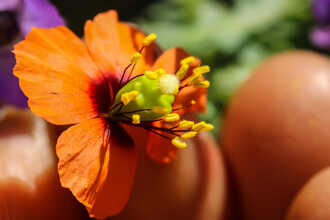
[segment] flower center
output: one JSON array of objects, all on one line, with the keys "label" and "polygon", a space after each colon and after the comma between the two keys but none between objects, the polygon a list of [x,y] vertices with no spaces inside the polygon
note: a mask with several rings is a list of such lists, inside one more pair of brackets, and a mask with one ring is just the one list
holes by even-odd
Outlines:
[{"label": "flower center", "polygon": [[[175,109],[173,106],[175,99],[182,89],[189,86],[193,86],[196,88],[209,88],[209,81],[203,80],[202,75],[210,71],[208,66],[195,67],[192,74],[188,76],[187,72],[196,59],[193,57],[187,57],[181,61],[181,65],[176,73],[168,73],[163,69],[158,69],[154,71],[149,70],[144,73],[131,79],[129,74],[128,81],[116,94],[114,101],[107,114],[103,116],[113,121],[129,124],[133,126],[140,127],[152,132],[165,138],[170,139],[173,145],[180,148],[187,147],[183,139],[193,138],[199,131],[205,131],[213,129],[213,126],[204,122],[195,123],[191,121],[181,120],[179,115],[176,111],[186,108],[197,103],[193,100],[188,106],[182,106]],[[120,81],[120,85],[129,68],[131,74],[134,69],[135,65],[141,57],[141,53],[144,48],[152,43],[156,39],[156,35],[152,34],[145,38],[143,47],[136,53],[132,56],[131,63],[125,68]],[[155,127],[152,122],[161,121],[168,124],[168,126],[162,127]]]},{"label": "flower center", "polygon": [[145,75],[141,75],[129,81],[125,86],[120,89],[116,95],[113,106],[110,111],[109,114],[113,116],[114,118],[119,117],[119,119],[128,118],[126,117],[132,118],[133,114],[139,114],[141,121],[152,121],[164,115],[154,110],[157,109],[164,109],[164,113],[172,111],[172,105],[175,99],[175,95],[170,93],[164,93],[162,88],[160,79],[152,79]]}]

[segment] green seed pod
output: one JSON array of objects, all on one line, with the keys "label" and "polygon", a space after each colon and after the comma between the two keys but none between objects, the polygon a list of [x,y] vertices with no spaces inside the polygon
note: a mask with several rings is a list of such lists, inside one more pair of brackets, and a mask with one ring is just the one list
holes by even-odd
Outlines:
[{"label": "green seed pod", "polygon": [[[123,87],[119,91],[116,95],[114,105],[120,103],[122,94],[127,93],[132,91],[136,91],[140,94],[136,98],[120,109],[120,112],[125,113],[126,116],[131,116],[135,113],[140,115],[141,121],[151,121],[156,119],[166,114],[152,111],[153,107],[160,107],[168,110],[167,113],[172,112],[172,105],[175,99],[175,94],[166,94],[161,90],[159,80],[151,79],[144,75],[135,78],[130,81]],[[118,108],[114,108],[110,114],[118,114]]]}]

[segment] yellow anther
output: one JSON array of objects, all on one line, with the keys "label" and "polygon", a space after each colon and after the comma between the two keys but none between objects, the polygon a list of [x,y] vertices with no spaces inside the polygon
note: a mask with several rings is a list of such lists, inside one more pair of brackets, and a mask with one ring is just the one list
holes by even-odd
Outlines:
[{"label": "yellow anther", "polygon": [[165,107],[158,106],[154,106],[153,108],[152,106],[152,111],[157,114],[165,114],[169,113],[169,109]]},{"label": "yellow anther", "polygon": [[210,86],[210,82],[206,80],[202,81],[195,82],[195,80],[193,83],[194,87],[199,88],[208,88]]},{"label": "yellow anther", "polygon": [[189,82],[196,83],[197,83],[200,78],[201,76],[202,78],[202,74],[198,73],[193,73],[193,75],[189,77]]},{"label": "yellow anther", "polygon": [[180,120],[179,127],[180,128],[192,128],[194,126],[194,122],[192,121],[182,120],[181,122]]},{"label": "yellow anther", "polygon": [[155,70],[155,72],[158,76],[159,77],[166,74],[166,72],[163,68],[159,68]]},{"label": "yellow anther", "polygon": [[191,105],[195,105],[196,103],[196,101],[195,100],[191,100]]},{"label": "yellow anther", "polygon": [[132,123],[135,124],[140,124],[140,115],[138,114],[133,114],[132,117]]},{"label": "yellow anther", "polygon": [[197,131],[197,132],[200,131],[205,127],[206,123],[203,121],[201,122],[200,122],[196,124],[195,123],[192,127],[192,130]]},{"label": "yellow anther", "polygon": [[203,65],[205,66],[202,66],[194,68],[193,73],[196,74],[204,74],[210,72],[210,67],[207,65]]},{"label": "yellow anther", "polygon": [[181,135],[182,138],[185,139],[189,139],[195,137],[197,133],[196,131],[190,131],[188,132],[187,132]]},{"label": "yellow anther", "polygon": [[165,122],[175,122],[179,120],[180,120],[180,118],[179,114],[175,113],[172,113],[165,115],[165,119],[164,117]]},{"label": "yellow anther", "polygon": [[196,57],[190,56],[188,57],[187,57],[181,60],[180,64],[182,65],[186,64],[191,65],[193,62],[194,64],[195,58]]},{"label": "yellow anther", "polygon": [[201,122],[200,122],[196,124],[192,127],[192,130],[199,132],[200,131],[209,131],[213,129],[214,127],[213,125],[206,123],[203,121]]},{"label": "yellow anther", "polygon": [[144,46],[148,46],[152,43],[157,39],[157,35],[154,33],[149,34],[147,37],[144,38],[143,43]]},{"label": "yellow anther", "polygon": [[155,72],[151,71],[147,71],[143,74],[145,75],[150,79],[154,80],[158,79],[158,74]]},{"label": "yellow anther", "polygon": [[175,87],[173,94],[173,95],[177,95],[179,92],[179,86],[178,85],[176,86]]},{"label": "yellow anther", "polygon": [[187,146],[186,142],[185,142],[181,139],[178,137],[176,137],[172,139],[171,143],[178,148],[185,148]]},{"label": "yellow anther", "polygon": [[121,96],[121,102],[125,105],[129,104],[129,103],[137,98],[139,94],[139,92],[135,90],[132,90],[134,91],[123,93]]},{"label": "yellow anther", "polygon": [[211,124],[207,124],[199,131],[209,131],[214,129],[214,126]]},{"label": "yellow anther", "polygon": [[183,64],[177,72],[176,75],[180,81],[181,80],[185,77],[185,76],[189,68],[189,64]]},{"label": "yellow anther", "polygon": [[137,52],[131,57],[131,62],[132,64],[136,64],[138,60],[142,57],[141,53]]}]

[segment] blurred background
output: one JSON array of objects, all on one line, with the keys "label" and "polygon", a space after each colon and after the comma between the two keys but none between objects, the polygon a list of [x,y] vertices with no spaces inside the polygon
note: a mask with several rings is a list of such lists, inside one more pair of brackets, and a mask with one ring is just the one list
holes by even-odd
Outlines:
[{"label": "blurred background", "polygon": [[208,112],[200,117],[216,126],[214,133],[218,133],[218,127],[221,122],[223,113],[233,92],[243,81],[247,79],[251,70],[269,55],[289,49],[307,49],[329,54],[330,43],[329,18],[329,0],[323,0],[195,0],[153,0],[125,1],[111,0],[79,1],[79,5],[74,1],[51,0],[65,20],[68,26],[82,37],[84,21],[94,17],[97,13],[110,9],[118,9],[120,20],[137,23],[146,33],[155,32],[158,36],[158,42],[164,50],[172,47],[181,46],[193,55],[202,59],[203,63],[211,66],[212,70],[208,77],[212,83],[210,89],[209,95]]}]

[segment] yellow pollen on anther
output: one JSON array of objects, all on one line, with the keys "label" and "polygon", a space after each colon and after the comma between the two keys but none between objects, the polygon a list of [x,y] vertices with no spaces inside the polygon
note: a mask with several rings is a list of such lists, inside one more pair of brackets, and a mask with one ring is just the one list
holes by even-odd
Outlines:
[{"label": "yellow pollen on anther", "polygon": [[181,139],[178,137],[176,137],[172,139],[171,143],[178,148],[185,148],[187,146],[186,142],[185,142]]},{"label": "yellow pollen on anther", "polygon": [[149,34],[145,39],[144,37],[143,44],[144,46],[148,46],[152,43],[157,39],[157,35],[154,33]]},{"label": "yellow pollen on anther", "polygon": [[210,82],[206,80],[202,81],[195,82],[195,80],[193,83],[194,87],[199,88],[208,88],[210,86]]},{"label": "yellow pollen on anther", "polygon": [[191,100],[190,104],[191,102],[191,105],[195,105],[196,103],[196,101],[195,100]]},{"label": "yellow pollen on anther", "polygon": [[213,125],[206,123],[203,121],[201,122],[200,122],[196,124],[192,127],[192,130],[199,132],[200,131],[209,131],[213,129],[214,127]]},{"label": "yellow pollen on anther", "polygon": [[132,117],[132,123],[135,124],[140,124],[140,115],[138,114],[133,114]]},{"label": "yellow pollen on anther", "polygon": [[189,68],[189,64],[183,64],[179,69],[176,74],[176,75],[180,81],[181,80],[185,77],[185,76]]},{"label": "yellow pollen on anther", "polygon": [[175,86],[174,90],[173,95],[177,95],[179,92],[179,86],[177,86],[179,85]]},{"label": "yellow pollen on anther", "polygon": [[180,120],[179,127],[180,128],[192,128],[194,124],[194,122],[192,121],[182,120],[181,122]]},{"label": "yellow pollen on anther", "polygon": [[191,131],[187,132],[181,135],[182,138],[185,139],[189,139],[194,137],[198,134],[197,133],[196,131]]},{"label": "yellow pollen on anther", "polygon": [[121,97],[121,102],[125,105],[129,104],[129,103],[137,98],[139,94],[139,92],[135,90],[128,92],[122,94]]},{"label": "yellow pollen on anther", "polygon": [[145,75],[150,79],[155,80],[159,78],[157,77],[159,77],[157,73],[153,71],[147,71],[143,74]]},{"label": "yellow pollen on anther", "polygon": [[212,124],[208,124],[208,123],[199,131],[209,131],[214,129],[214,126]]},{"label": "yellow pollen on anther", "polygon": [[131,57],[131,62],[132,64],[136,64],[138,60],[142,57],[141,53],[137,52]]},{"label": "yellow pollen on anther", "polygon": [[179,120],[180,120],[180,118],[179,114],[175,113],[172,113],[165,115],[164,121],[167,122],[175,122]]},{"label": "yellow pollen on anther", "polygon": [[166,74],[166,72],[163,68],[159,68],[155,70],[155,72],[158,76],[158,77],[162,76]]},{"label": "yellow pollen on anther", "polygon": [[154,106],[153,108],[152,106],[152,112],[153,112],[157,114],[165,114],[169,113],[169,109],[165,107],[158,106]]},{"label": "yellow pollen on anther", "polygon": [[197,131],[197,132],[201,130],[201,129],[205,127],[206,124],[203,120],[202,122],[200,122],[196,124],[193,125],[192,130]]},{"label": "yellow pollen on anther", "polygon": [[194,68],[193,73],[196,74],[204,74],[210,72],[210,67],[207,65],[203,65],[205,66],[202,66]]},{"label": "yellow pollen on anther", "polygon": [[201,76],[202,78],[202,74],[198,73],[195,73],[187,79],[189,79],[189,82],[193,83],[197,83],[199,80]]},{"label": "yellow pollen on anther", "polygon": [[193,62],[194,64],[195,58],[196,57],[190,56],[188,57],[187,57],[181,60],[180,64],[182,65],[186,64],[191,65]]}]

